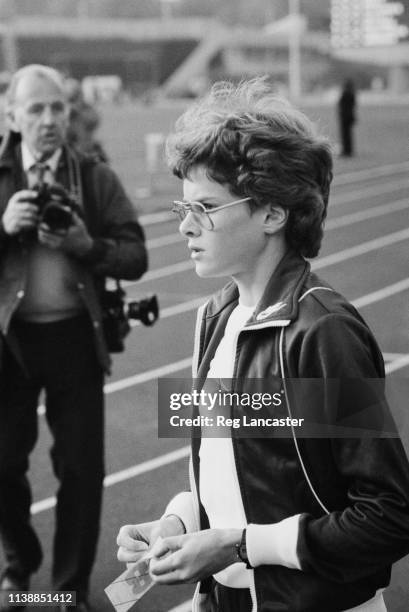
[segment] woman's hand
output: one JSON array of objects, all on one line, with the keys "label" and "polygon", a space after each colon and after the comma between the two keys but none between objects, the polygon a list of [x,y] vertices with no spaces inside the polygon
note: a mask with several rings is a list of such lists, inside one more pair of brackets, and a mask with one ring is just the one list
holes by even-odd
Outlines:
[{"label": "woman's hand", "polygon": [[165,584],[174,584],[188,582],[196,582],[216,573],[228,566],[238,561],[234,544],[240,543],[242,530],[238,529],[209,529],[193,533],[177,536],[159,538],[152,547],[148,556],[152,556],[150,563],[150,573],[153,580],[158,583]]},{"label": "woman's hand", "polygon": [[175,515],[170,515],[162,519],[146,523],[134,525],[126,525],[121,528],[117,537],[118,551],[117,556],[118,560],[128,563],[136,563],[156,541],[160,537],[176,536],[185,532],[184,526],[181,520]]}]

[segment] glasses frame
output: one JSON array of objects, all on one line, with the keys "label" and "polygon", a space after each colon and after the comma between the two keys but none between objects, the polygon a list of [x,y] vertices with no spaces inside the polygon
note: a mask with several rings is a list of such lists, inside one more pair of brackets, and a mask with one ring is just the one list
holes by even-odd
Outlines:
[{"label": "glasses frame", "polygon": [[[199,215],[199,219],[198,221],[199,225],[205,229],[214,230],[214,225],[211,215],[223,209],[228,208],[237,204],[249,201],[253,198],[250,197],[239,199],[222,205],[207,209],[202,202],[196,201],[190,201],[186,202],[177,200],[173,201],[172,213],[173,212],[178,215],[181,221],[183,221],[191,211],[194,214]],[[204,215],[208,219],[210,227],[206,227],[200,221],[200,215]],[[192,205],[198,206],[200,208],[200,212],[196,212],[192,211]]]}]

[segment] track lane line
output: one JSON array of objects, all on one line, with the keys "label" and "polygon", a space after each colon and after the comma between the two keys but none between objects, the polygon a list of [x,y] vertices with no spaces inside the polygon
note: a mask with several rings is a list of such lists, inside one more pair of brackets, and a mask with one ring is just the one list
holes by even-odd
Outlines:
[{"label": "track lane line", "polygon": [[[104,478],[104,487],[108,487],[113,485],[154,470],[174,462],[185,458],[189,456],[190,446],[185,446],[181,448],[159,456],[118,472],[116,472]],[[31,505],[31,514],[35,515],[56,506],[56,497],[50,497],[43,500],[36,502]]]},{"label": "track lane line", "polygon": [[[389,176],[403,172],[409,172],[409,162],[400,162],[393,164],[389,164],[382,166],[368,168],[350,172],[335,174],[332,186],[341,186],[380,177]],[[139,216],[139,221],[146,227],[148,226],[166,222],[174,218],[174,214],[169,211],[160,211],[153,213],[147,213]]]},{"label": "track lane line", "polygon": [[[104,487],[108,487],[118,483],[164,466],[188,456],[190,446],[184,447],[114,473],[105,477],[104,482]],[[151,380],[177,371],[181,371],[191,366],[192,358],[188,358],[112,383],[105,385],[104,389],[105,393],[110,394]],[[362,307],[384,299],[401,291],[409,289],[409,279],[405,279],[399,282],[356,299],[351,302],[355,307]],[[31,514],[37,514],[54,507],[56,503],[56,497],[50,497],[31,504]],[[384,367],[387,374],[397,371],[409,365],[409,355],[401,355]]]},{"label": "track lane line", "polygon": [[[345,218],[344,225],[332,225],[342,217],[332,218],[326,222],[325,227],[326,231],[354,223],[371,218],[371,212],[373,212],[373,217],[395,212],[404,208],[402,203],[409,201],[406,199],[401,199],[364,209],[343,217]],[[394,183],[392,187],[385,185],[364,189],[348,194],[344,197],[339,199],[334,198],[330,200],[328,207],[330,213],[334,208],[343,204],[349,204],[361,198],[368,198],[372,196],[377,196],[407,188],[409,190],[409,182],[407,179],[401,184]],[[145,244],[149,250],[158,249],[168,246],[184,242],[185,238],[175,229],[174,233],[148,239]],[[356,220],[352,216],[357,215]],[[386,212],[376,212],[381,210]],[[362,214],[362,218],[358,217]]]},{"label": "track lane line", "polygon": [[[368,241],[354,247],[351,247],[330,255],[322,257],[312,263],[312,269],[319,269],[323,267],[330,266],[384,247],[405,240],[409,239],[409,229],[405,229]],[[138,285],[138,287],[143,283],[180,273],[193,269],[194,263],[190,260],[180,262],[150,271],[137,281],[126,281],[121,284],[126,288]]]},{"label": "track lane line", "polygon": [[372,219],[392,213],[399,212],[409,208],[409,198],[405,198],[377,206],[341,216],[336,218],[331,218],[325,222],[324,237],[326,231],[337,229],[358,223],[363,221]]},{"label": "track lane line", "polygon": [[[174,462],[188,457],[190,450],[190,446],[185,446],[181,448],[136,465],[114,473],[105,477],[104,482],[104,487],[108,487],[118,483],[154,470]],[[52,508],[56,506],[56,497],[53,496],[32,504],[31,507],[31,515],[35,515]],[[387,375],[405,367],[409,366],[409,355],[398,358],[385,366],[385,371]]]},{"label": "track lane line", "polygon": [[351,182],[357,182],[377,178],[381,176],[387,176],[402,172],[409,172],[409,161],[404,162],[400,162],[369,168],[354,171],[335,174],[333,184],[338,186],[347,184]]},{"label": "track lane line", "polygon": [[408,189],[409,185],[408,179],[403,179],[403,180],[389,184],[376,185],[358,190],[354,190],[348,193],[337,196],[330,195],[328,209],[331,210],[336,207],[353,202],[360,199],[381,196],[401,190]]},{"label": "track lane line", "polygon": [[[133,376],[109,383],[104,386],[105,393],[109,394],[151,380],[152,378],[164,376],[187,368],[191,366],[191,358],[186,358],[176,362],[137,374]],[[351,301],[354,306],[359,309],[377,302],[402,292],[409,290],[409,279],[404,279]],[[162,318],[166,318],[190,311],[198,308],[211,296],[204,296],[187,302],[183,302],[174,306],[164,309]],[[384,358],[389,359],[391,356],[394,361],[403,356],[400,354],[387,353]],[[38,410],[39,417],[45,415],[45,409],[44,405],[39,405]],[[140,322],[132,322],[133,326],[140,325]]]},{"label": "track lane line", "polygon": [[368,241],[356,246],[345,249],[333,254],[319,258],[318,260],[311,263],[311,269],[316,270],[349,260],[351,259],[385,247],[390,246],[399,242],[409,239],[409,229],[405,229]]}]

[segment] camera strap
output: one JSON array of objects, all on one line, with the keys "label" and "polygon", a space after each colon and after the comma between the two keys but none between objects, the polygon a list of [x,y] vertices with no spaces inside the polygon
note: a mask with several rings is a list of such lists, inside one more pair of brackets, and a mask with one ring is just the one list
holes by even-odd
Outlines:
[{"label": "camera strap", "polygon": [[66,150],[66,154],[68,170],[68,174],[70,195],[76,203],[78,207],[84,215],[84,204],[83,189],[81,177],[80,166],[79,161],[76,155],[72,153],[70,149],[67,146]]}]

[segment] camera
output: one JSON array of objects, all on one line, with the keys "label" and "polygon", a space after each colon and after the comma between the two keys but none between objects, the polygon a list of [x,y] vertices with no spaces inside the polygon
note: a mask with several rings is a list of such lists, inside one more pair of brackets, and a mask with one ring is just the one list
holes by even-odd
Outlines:
[{"label": "camera", "polygon": [[114,353],[122,352],[125,348],[124,341],[131,328],[129,321],[130,319],[139,320],[146,326],[150,326],[154,324],[159,317],[159,306],[156,294],[138,301],[125,302],[125,292],[117,280],[117,285],[116,289],[104,289],[101,300],[103,315],[103,327],[105,338],[109,352]]},{"label": "camera", "polygon": [[150,326],[155,323],[159,316],[159,306],[156,294],[138,301],[128,302],[128,306],[127,315],[128,319],[139,320],[146,326]]},{"label": "camera", "polygon": [[59,184],[50,184],[44,183],[34,188],[37,193],[34,203],[39,210],[40,223],[46,224],[49,228],[51,232],[66,232],[73,223],[73,212],[78,210],[78,206],[65,188]]}]

